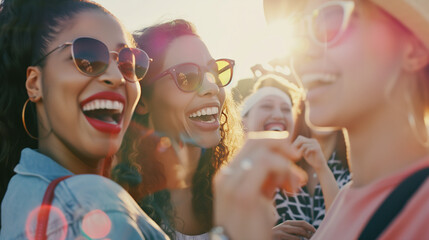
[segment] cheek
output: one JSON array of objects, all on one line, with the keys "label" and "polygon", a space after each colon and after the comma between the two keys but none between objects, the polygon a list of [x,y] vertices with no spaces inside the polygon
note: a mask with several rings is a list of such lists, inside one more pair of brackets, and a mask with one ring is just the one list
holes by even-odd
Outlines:
[{"label": "cheek", "polygon": [[259,109],[251,109],[249,112],[247,119],[247,126],[249,131],[262,131],[264,123],[268,116],[267,112]]},{"label": "cheek", "polygon": [[[395,35],[393,30],[375,24],[366,28],[364,33],[360,32],[338,47],[330,49],[327,54],[333,61],[335,66],[340,72],[340,81],[333,87],[332,96],[330,99],[331,107],[323,109],[325,113],[320,112],[313,115],[317,118],[323,115],[335,117],[329,121],[338,121],[340,114],[344,122],[338,124],[344,124],[357,116],[362,114],[370,109],[376,108],[377,106],[385,101],[385,96],[389,83],[393,83],[399,76],[401,69],[402,62],[401,38]],[[312,111],[310,111],[310,116],[313,123],[318,124],[313,117]],[[331,113],[329,110],[336,111]]]},{"label": "cheek", "polygon": [[397,74],[400,70],[401,72],[404,47],[404,33],[396,23],[388,17],[381,16],[377,21],[373,21],[369,26],[366,33],[365,32],[366,37],[363,37],[362,42],[363,48],[361,54],[365,63],[364,67],[371,71],[364,71],[369,73],[373,72],[376,78],[390,78],[392,73]]},{"label": "cheek", "polygon": [[218,96],[221,106],[223,106],[225,102],[226,97],[226,93],[224,88],[220,88]]},{"label": "cheek", "polygon": [[42,98],[46,113],[49,119],[50,124],[61,123],[67,124],[68,122],[75,123],[76,119],[77,111],[80,111],[78,100],[78,96],[82,90],[85,86],[85,82],[76,77],[74,78],[65,78],[60,76],[54,75],[48,73],[44,75],[42,82],[43,98]]},{"label": "cheek", "polygon": [[293,117],[291,113],[289,114],[288,114],[284,117],[286,118],[288,123],[293,127],[294,123]]},{"label": "cheek", "polygon": [[364,39],[364,45],[368,47],[366,47],[363,55],[365,63],[365,69],[369,69],[372,71],[365,71],[368,72],[374,72],[375,77],[380,78],[384,78],[388,77],[392,73],[396,73],[401,70],[402,52],[403,45],[400,36],[392,29],[388,29],[381,26],[376,25],[371,28],[369,33],[369,37]]},{"label": "cheek", "polygon": [[183,111],[189,103],[191,99],[192,95],[191,93],[186,93],[177,88],[173,81],[166,79],[168,80],[161,83],[153,88],[152,101],[154,108],[158,109],[165,112],[176,111]]},{"label": "cheek", "polygon": [[133,108],[131,109],[133,112],[135,108],[139,99],[140,99],[141,92],[140,85],[139,83],[132,83],[126,82],[127,99],[130,104],[130,106]]},{"label": "cheek", "polygon": [[151,112],[161,110],[161,108],[172,108],[174,105],[174,98],[177,94],[177,87],[174,86],[173,82],[168,79],[164,79],[160,81],[155,83],[152,89],[150,104],[152,106],[150,110],[153,111]]},{"label": "cheek", "polygon": [[193,95],[192,93],[185,93],[181,91],[177,88],[171,80],[171,83],[164,83],[154,86],[152,96],[149,104],[150,106],[149,113],[151,117],[154,124],[156,130],[160,131],[169,132],[181,131],[185,122],[185,112],[186,108],[190,103],[192,99]]}]

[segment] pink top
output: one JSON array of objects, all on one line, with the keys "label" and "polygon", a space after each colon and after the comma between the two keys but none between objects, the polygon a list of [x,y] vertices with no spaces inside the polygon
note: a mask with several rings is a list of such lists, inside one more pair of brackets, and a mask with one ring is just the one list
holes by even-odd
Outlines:
[{"label": "pink top", "polygon": [[[383,179],[380,179],[366,186],[358,188],[351,187],[352,182],[343,187],[338,194],[317,231],[311,239],[357,239],[368,221],[377,208],[393,189],[404,179],[412,173],[418,170],[429,166],[429,157],[424,159],[403,170]],[[429,179],[427,179],[414,194],[407,204],[393,221],[380,236],[380,239],[429,239]]]}]

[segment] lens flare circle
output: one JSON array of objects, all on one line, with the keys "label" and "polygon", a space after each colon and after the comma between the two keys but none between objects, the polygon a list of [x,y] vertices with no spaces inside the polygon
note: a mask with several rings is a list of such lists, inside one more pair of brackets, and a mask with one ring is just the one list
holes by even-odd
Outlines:
[{"label": "lens flare circle", "polygon": [[106,237],[110,232],[111,231],[112,223],[108,215],[103,211],[99,209],[97,209],[89,212],[85,215],[82,221],[81,229],[83,233],[91,239],[98,239]]},{"label": "lens flare circle", "polygon": [[49,219],[51,223],[54,221],[56,226],[62,226],[62,228],[61,228],[54,233],[54,236],[49,237],[54,238],[60,240],[65,240],[67,235],[68,227],[67,221],[64,214],[62,212],[59,208],[52,206],[48,206],[44,205],[36,208],[30,212],[27,218],[25,228],[26,235],[27,239],[31,240],[35,240],[35,234],[37,225],[38,215],[40,211],[44,211],[48,208],[50,208],[49,211],[50,209]]}]

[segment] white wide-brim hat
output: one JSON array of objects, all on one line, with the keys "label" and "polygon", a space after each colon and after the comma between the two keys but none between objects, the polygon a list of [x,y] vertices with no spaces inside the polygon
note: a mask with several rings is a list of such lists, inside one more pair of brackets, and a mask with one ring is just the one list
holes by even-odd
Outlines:
[{"label": "white wide-brim hat", "polygon": [[428,50],[429,48],[429,0],[370,0],[374,3],[397,19],[422,41]]},{"label": "white wide-brim hat", "polygon": [[[425,46],[429,49],[429,0],[369,0],[394,17],[405,26],[417,37],[423,42]],[[264,0],[264,4],[265,18],[269,23],[285,17],[291,17],[301,12],[305,7],[309,0]]]}]

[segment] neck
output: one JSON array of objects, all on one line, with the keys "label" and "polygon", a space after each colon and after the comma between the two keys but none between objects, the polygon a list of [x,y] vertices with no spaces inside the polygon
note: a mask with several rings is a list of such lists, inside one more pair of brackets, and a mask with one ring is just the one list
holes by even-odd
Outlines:
[{"label": "neck", "polygon": [[[39,144],[38,146],[39,152],[49,157],[70,171],[75,174],[101,174],[103,159],[88,159],[69,149],[63,145],[59,144],[55,144],[48,140],[39,140]],[[54,148],[51,146],[61,146]]]},{"label": "neck", "polygon": [[335,149],[338,135],[338,132],[335,131],[330,134],[322,134],[318,135],[316,134],[313,136],[312,137],[316,139],[320,145],[321,148],[323,153],[326,160],[330,160],[329,159]]},{"label": "neck", "polygon": [[350,155],[351,171],[353,174],[353,186],[357,187],[367,185],[380,178],[386,177],[393,173],[401,170],[418,161],[428,154],[428,150],[417,140],[413,134],[407,119],[403,111],[398,111],[398,106],[389,108],[381,110],[380,108],[372,113],[360,118],[354,125],[346,127],[350,143]]},{"label": "neck", "polygon": [[202,152],[201,148],[190,144],[186,144],[182,146],[175,146],[177,154],[185,171],[185,173],[183,179],[184,180],[181,188],[189,188],[192,184],[192,180],[195,173],[196,173],[199,162]]},{"label": "neck", "polygon": [[187,154],[188,158],[185,168],[190,170],[186,176],[186,182],[187,187],[182,188],[178,189],[174,189],[170,190],[171,198],[171,203],[174,209],[176,218],[175,219],[175,229],[184,234],[191,235],[198,235],[207,232],[210,228],[205,221],[200,221],[195,214],[192,201],[193,197],[192,190],[192,179],[197,169],[200,157],[202,153],[201,148],[193,145],[185,145],[184,149]]}]

